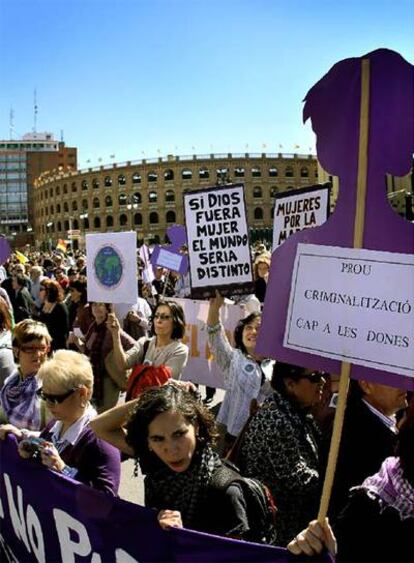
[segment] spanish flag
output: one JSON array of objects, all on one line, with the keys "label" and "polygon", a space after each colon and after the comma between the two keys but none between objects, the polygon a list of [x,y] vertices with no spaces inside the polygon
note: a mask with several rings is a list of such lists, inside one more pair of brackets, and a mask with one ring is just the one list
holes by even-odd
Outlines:
[{"label": "spanish flag", "polygon": [[55,249],[60,250],[64,253],[66,253],[67,248],[67,244],[65,240],[61,239],[58,239],[58,242]]},{"label": "spanish flag", "polygon": [[21,264],[25,264],[28,260],[28,258],[22,253],[16,250],[15,253],[16,256],[18,260]]}]

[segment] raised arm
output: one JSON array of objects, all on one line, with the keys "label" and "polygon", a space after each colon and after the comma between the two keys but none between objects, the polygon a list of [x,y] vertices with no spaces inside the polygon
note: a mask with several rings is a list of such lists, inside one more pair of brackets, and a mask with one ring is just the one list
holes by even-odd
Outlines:
[{"label": "raised arm", "polygon": [[107,325],[108,329],[111,333],[113,340],[113,358],[116,365],[119,370],[127,370],[127,362],[126,355],[123,349],[121,341],[121,330],[119,322],[114,312],[108,314]]},{"label": "raised arm", "polygon": [[220,310],[224,302],[224,298],[216,289],[216,296],[210,299],[209,311],[208,312],[207,325],[212,328],[220,322]]},{"label": "raised arm", "polygon": [[99,415],[90,422],[90,426],[98,437],[106,441],[128,455],[134,457],[134,450],[126,443],[126,433],[125,426],[129,417],[133,410],[137,400],[134,400],[113,408]]}]

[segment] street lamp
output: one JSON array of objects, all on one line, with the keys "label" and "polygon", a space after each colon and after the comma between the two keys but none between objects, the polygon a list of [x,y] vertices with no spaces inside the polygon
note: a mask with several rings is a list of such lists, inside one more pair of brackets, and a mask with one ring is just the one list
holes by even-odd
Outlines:
[{"label": "street lamp", "polygon": [[134,230],[134,224],[133,222],[134,212],[138,207],[138,203],[133,203],[134,199],[133,197],[129,198],[128,199],[127,208],[130,212],[130,218],[131,230]]},{"label": "street lamp", "polygon": [[[48,239],[48,244],[49,252],[53,251],[52,250],[52,240],[51,236],[49,236]],[[47,233],[50,235],[50,228],[52,227],[53,223],[54,222],[48,222],[46,225],[47,229]]]}]

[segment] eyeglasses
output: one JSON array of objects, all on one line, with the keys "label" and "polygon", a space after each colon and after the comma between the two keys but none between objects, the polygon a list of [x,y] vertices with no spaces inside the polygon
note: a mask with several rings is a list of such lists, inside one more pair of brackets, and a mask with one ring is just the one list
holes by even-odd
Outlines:
[{"label": "eyeglasses", "polygon": [[301,379],[307,379],[312,383],[320,383],[323,379],[325,382],[327,377],[325,372],[322,372],[317,371],[301,376]]},{"label": "eyeglasses", "polygon": [[33,354],[38,353],[45,354],[49,352],[50,348],[49,346],[38,346],[40,347],[32,346],[22,346],[21,345],[20,350],[21,351],[28,354]]},{"label": "eyeglasses", "polygon": [[154,319],[162,320],[162,321],[171,319],[172,317],[171,315],[165,314],[155,314],[154,317]]},{"label": "eyeglasses", "polygon": [[36,392],[37,396],[41,398],[43,400],[47,402],[51,403],[55,405],[60,404],[64,401],[76,391],[76,388],[72,388],[72,389],[62,394],[52,394],[44,393],[42,389],[38,389]]}]

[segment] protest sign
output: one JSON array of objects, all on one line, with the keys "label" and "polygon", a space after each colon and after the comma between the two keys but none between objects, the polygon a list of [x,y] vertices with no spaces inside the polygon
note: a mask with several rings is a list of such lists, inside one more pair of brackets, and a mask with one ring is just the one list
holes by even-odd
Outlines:
[{"label": "protest sign", "polygon": [[0,237],[0,265],[4,264],[10,256],[11,254],[11,249],[10,245],[8,241],[5,237],[1,236]]},{"label": "protest sign", "polygon": [[[284,341],[284,346],[297,350],[316,353],[320,355],[407,376],[414,378],[414,255],[306,244],[300,243],[297,248]],[[388,280],[399,280],[391,285]]]},{"label": "protest sign", "polygon": [[86,234],[86,248],[88,283],[87,291],[88,295],[88,301],[111,303],[135,303],[138,297],[137,278],[136,237],[135,232],[121,232],[123,233]]},{"label": "protest sign", "polygon": [[[189,348],[189,355],[187,364],[182,375],[182,380],[191,380],[192,382],[219,388],[226,388],[223,375],[212,354],[208,345],[208,336],[206,328],[206,322],[208,314],[209,303],[205,301],[186,299],[174,299],[184,310],[186,322],[186,330],[183,341]],[[221,310],[221,320],[223,327],[230,342],[233,343],[233,332],[239,320],[247,315],[241,305],[228,305],[224,304]]]},{"label": "protest sign", "polygon": [[275,196],[274,207],[273,240],[273,244],[272,249],[275,250],[279,246],[292,234],[300,231],[306,228],[315,227],[324,223],[328,218],[330,206],[330,184],[312,186],[281,193]]},{"label": "protest sign", "polygon": [[150,255],[149,250],[147,245],[142,244],[139,250],[139,256],[143,263],[142,277],[143,283],[151,284],[154,279],[154,274],[151,262],[150,261]]},{"label": "protest sign", "polygon": [[191,294],[193,298],[201,299],[214,296],[217,288],[223,295],[252,293],[254,289],[247,220],[243,185],[230,185],[188,192],[184,194],[184,207],[190,266]]},{"label": "protest sign", "polygon": [[176,225],[167,229],[167,235],[170,241],[170,246],[155,246],[155,247],[151,256],[151,264],[154,266],[162,267],[174,272],[180,273],[181,275],[185,275],[188,270],[188,256],[182,252],[182,247],[187,243],[185,228],[180,225]]},{"label": "protest sign", "polygon": [[[286,549],[227,539],[187,530],[177,530],[163,531],[158,523],[156,511],[133,504],[83,485],[48,469],[39,462],[21,459],[17,452],[15,437],[7,437],[6,441],[0,441],[0,547],[11,562],[42,563],[60,561],[71,563],[78,561],[129,563],[161,562],[166,561],[181,563],[192,561],[248,561],[286,563],[292,559]],[[321,560],[329,561],[327,556]]]}]

